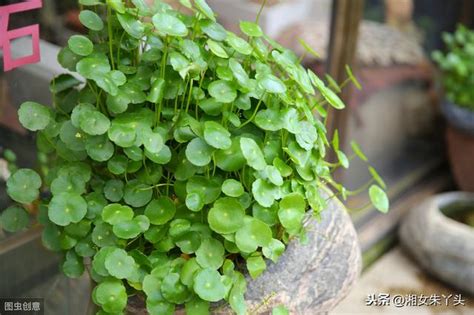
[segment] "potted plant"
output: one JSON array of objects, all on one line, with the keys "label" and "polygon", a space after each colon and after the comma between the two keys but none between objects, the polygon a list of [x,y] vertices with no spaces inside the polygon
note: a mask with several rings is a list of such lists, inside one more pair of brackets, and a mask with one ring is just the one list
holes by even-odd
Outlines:
[{"label": "potted plant", "polygon": [[[255,22],[242,22],[240,26],[245,39],[227,31],[217,23],[213,12],[204,0],[179,1],[195,14],[184,15],[158,0],[149,6],[143,0],[121,1],[81,0],[80,22],[91,31],[88,36],[73,35],[58,56],[59,63],[75,74],[61,74],[51,82],[50,89],[54,96],[52,108],[33,102],[25,102],[19,109],[19,120],[25,128],[37,132],[38,149],[49,155],[50,168],[43,178],[32,169],[19,169],[7,180],[7,193],[17,204],[3,211],[1,223],[11,231],[25,228],[25,205],[39,202],[38,221],[44,225],[43,242],[47,248],[63,253],[62,269],[67,276],[77,277],[87,270],[96,285],[91,298],[100,309],[98,314],[121,313],[145,301],[144,307],[134,313],[147,311],[151,314],[172,314],[183,305],[187,314],[207,314],[211,308],[214,313],[233,311],[239,314],[263,311],[272,295],[279,295],[277,284],[291,287],[280,279],[269,284],[271,292],[246,303],[247,280],[253,277],[248,286],[258,292],[259,280],[279,271],[294,275],[285,279],[303,282],[322,265],[320,275],[332,269],[333,275],[316,281],[335,282],[341,271],[332,267],[360,260],[354,230],[336,197],[355,194],[334,181],[331,174],[339,166],[347,167],[350,159],[340,150],[337,134],[329,142],[324,124],[327,108],[343,109],[344,105],[335,93],[312,72],[303,69],[295,55],[267,37]],[[337,300],[333,292],[317,293],[318,288],[305,284],[312,295],[304,298],[313,303],[300,307],[290,299],[299,292],[295,291],[280,300],[292,311],[314,312],[324,301],[326,309]],[[370,199],[379,210],[388,211],[388,202],[380,177],[371,169],[373,177],[363,189],[369,188]],[[298,261],[310,262],[304,269],[282,270],[279,257],[286,257],[285,269],[300,268]],[[355,267],[339,289],[346,288],[358,272]],[[327,162],[326,152],[331,149],[336,152],[338,162]],[[358,146],[353,143],[354,155],[366,160]],[[285,314],[285,306],[276,305],[275,314]],[[341,257],[339,249],[349,244],[351,248]],[[48,191],[49,195],[39,201],[39,190]],[[306,249],[296,239],[313,244]],[[323,252],[312,251],[318,243]],[[224,301],[228,303],[223,306],[211,304]]]},{"label": "potted plant", "polygon": [[474,64],[473,60],[474,52],[474,32],[460,24],[454,34],[443,33],[443,39],[447,49],[446,54],[436,50],[433,54],[433,59],[439,66],[442,73],[442,81],[446,95],[446,99],[441,106],[442,112],[448,122],[448,127],[446,133],[448,152],[451,166],[456,181],[458,185],[462,190],[474,192],[474,165],[472,162],[474,155],[474,91],[472,87],[474,83]]}]

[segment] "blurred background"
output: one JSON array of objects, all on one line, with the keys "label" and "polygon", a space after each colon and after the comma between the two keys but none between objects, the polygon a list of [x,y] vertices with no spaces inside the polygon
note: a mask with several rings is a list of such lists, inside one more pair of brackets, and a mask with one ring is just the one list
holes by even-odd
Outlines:
[{"label": "blurred background", "polygon": [[[358,233],[364,259],[364,274],[353,292],[333,313],[410,313],[407,309],[367,308],[365,301],[368,294],[382,292],[427,294],[463,294],[466,305],[452,308],[420,307],[415,309],[417,313],[474,314],[474,304],[468,294],[437,280],[426,272],[399,246],[397,229],[406,214],[428,197],[445,191],[462,190],[453,179],[445,135],[446,122],[440,113],[440,105],[444,101],[439,72],[431,57],[432,51],[445,49],[442,33],[454,31],[459,23],[471,28],[474,22],[474,0],[268,0],[259,22],[265,32],[300,55],[305,65],[323,77],[326,72],[339,82],[346,80],[345,64],[350,65],[362,86],[361,90],[351,86],[344,88],[341,95],[348,106],[345,110],[330,115],[329,130],[338,129],[343,144],[350,152],[350,140],[357,141],[386,183],[391,203],[390,213],[384,215],[371,208],[357,209],[368,201],[367,194],[361,194],[346,201]],[[7,165],[13,162],[4,154],[10,150],[16,154],[16,164],[21,167],[34,167],[41,158],[35,151],[35,139],[22,128],[15,113],[22,102],[32,100],[45,104],[52,103],[48,87],[51,79],[63,71],[55,59],[60,47],[66,45],[70,35],[86,31],[79,22],[77,0],[43,0],[43,8],[10,15],[9,29],[40,23],[41,62],[4,72],[0,61],[0,209],[5,209],[9,204],[5,191],[5,181],[9,173]],[[68,280],[61,276],[58,267],[59,258],[42,248],[40,226],[16,233],[0,232],[0,296],[10,297],[23,296],[44,297],[51,314],[86,314],[88,279]],[[218,16],[219,23],[237,32],[239,20],[254,20],[263,0],[207,0]],[[354,159],[350,168],[336,175],[348,188],[355,189],[367,182],[370,175],[365,164]],[[14,58],[31,54],[31,37],[25,37],[12,41],[12,51]],[[474,170],[474,155],[464,154],[464,159],[471,163],[463,173],[467,178]],[[463,220],[472,232],[474,206]],[[319,56],[306,53],[299,39],[303,39]],[[0,0],[0,5],[22,2],[18,0]],[[179,7],[178,1],[168,0],[171,4]]]}]

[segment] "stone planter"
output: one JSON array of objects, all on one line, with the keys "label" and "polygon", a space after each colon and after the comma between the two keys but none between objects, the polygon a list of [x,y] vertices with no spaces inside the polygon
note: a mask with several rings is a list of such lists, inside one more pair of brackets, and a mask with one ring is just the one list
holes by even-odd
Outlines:
[{"label": "stone planter", "polygon": [[447,120],[449,125],[446,131],[446,140],[448,149],[448,153],[452,171],[457,184],[464,191],[474,192],[474,112],[470,110],[457,106],[449,102],[445,102],[442,106],[442,111]]},{"label": "stone planter", "polygon": [[452,219],[447,216],[457,209],[469,209],[474,212],[474,193],[452,192],[437,195],[427,199],[407,215],[402,223],[399,233],[402,244],[412,255],[418,263],[435,276],[444,281],[460,289],[474,294],[474,228]]},{"label": "stone planter", "polygon": [[[298,241],[291,242],[277,264],[269,263],[266,271],[257,280],[251,280],[248,276],[248,290],[245,297],[250,314],[270,314],[273,307],[282,304],[288,308],[291,314],[299,314],[303,315],[325,313],[331,310],[345,297],[360,274],[361,266],[361,254],[356,233],[353,224],[342,203],[333,198],[328,204],[328,208],[323,211],[320,222],[311,218],[308,222],[308,245],[303,245]],[[128,309],[129,314],[146,314],[142,300],[136,299],[130,301]],[[234,314],[227,305],[216,305],[212,314]],[[181,310],[175,314],[185,314]]]}]

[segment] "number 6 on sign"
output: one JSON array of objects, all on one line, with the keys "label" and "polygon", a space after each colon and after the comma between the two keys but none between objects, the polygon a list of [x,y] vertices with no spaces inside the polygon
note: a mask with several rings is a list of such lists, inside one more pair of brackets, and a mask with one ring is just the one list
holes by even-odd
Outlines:
[{"label": "number 6 on sign", "polygon": [[[26,64],[36,63],[40,60],[39,37],[39,25],[37,24],[11,30],[8,30],[9,18],[10,15],[15,13],[27,11],[40,8],[42,5],[42,0],[26,0],[26,1],[10,5],[0,6],[0,47],[3,51],[4,71],[8,71]],[[32,38],[32,54],[28,56],[22,57],[17,59],[13,59],[11,53],[11,40],[18,38],[24,37],[31,36]]]}]

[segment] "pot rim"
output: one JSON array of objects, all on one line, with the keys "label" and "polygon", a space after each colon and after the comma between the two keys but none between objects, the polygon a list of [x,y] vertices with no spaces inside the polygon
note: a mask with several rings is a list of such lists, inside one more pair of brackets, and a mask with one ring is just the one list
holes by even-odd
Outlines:
[{"label": "pot rim", "polygon": [[435,209],[434,213],[441,222],[445,222],[451,226],[451,227],[469,234],[474,240],[474,228],[466,224],[451,218],[445,214],[441,209],[453,205],[472,205],[474,208],[474,193],[457,191],[453,191],[439,194],[434,197],[432,201],[436,206],[431,209]]},{"label": "pot rim", "polygon": [[474,136],[474,111],[461,106],[447,99],[445,99],[441,104],[441,112],[443,116],[447,121],[450,125],[469,134]]}]

